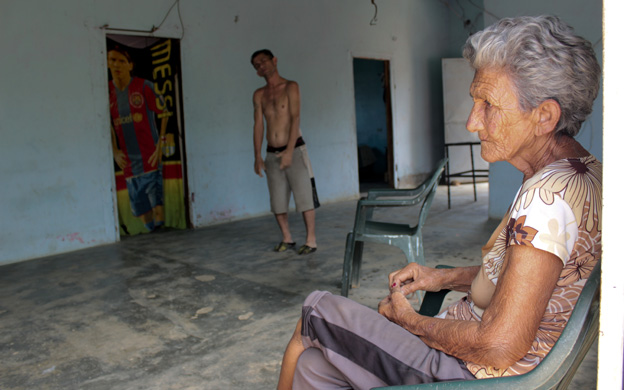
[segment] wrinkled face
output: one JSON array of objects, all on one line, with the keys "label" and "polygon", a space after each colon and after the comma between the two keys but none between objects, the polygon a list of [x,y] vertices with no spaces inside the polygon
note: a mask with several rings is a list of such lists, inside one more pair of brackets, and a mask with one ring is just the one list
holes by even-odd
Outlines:
[{"label": "wrinkled face", "polygon": [[116,78],[125,76],[129,76],[132,69],[133,69],[133,65],[126,56],[119,52],[112,49],[108,54],[107,60],[109,68],[113,77]]},{"label": "wrinkled face", "polygon": [[485,68],[477,71],[470,88],[470,93],[473,99],[474,104],[466,125],[467,129],[472,132],[477,132],[481,141],[481,155],[487,162],[504,161],[510,161],[519,154],[528,143],[533,133],[532,120],[532,113],[522,111],[513,84],[504,71],[494,68]]},{"label": "wrinkled face", "polygon": [[258,76],[262,77],[266,77],[271,75],[275,71],[276,67],[276,59],[275,57],[271,59],[268,55],[264,54],[260,54],[253,58],[252,62],[254,69],[256,69]]}]

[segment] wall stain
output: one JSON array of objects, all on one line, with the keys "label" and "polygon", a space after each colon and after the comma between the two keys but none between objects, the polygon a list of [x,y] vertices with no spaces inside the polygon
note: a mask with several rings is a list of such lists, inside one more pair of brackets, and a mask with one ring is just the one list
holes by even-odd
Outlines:
[{"label": "wall stain", "polygon": [[80,237],[80,233],[76,232],[77,233],[73,233],[66,235],[68,236],[57,236],[57,239],[64,241],[66,240],[70,242],[77,241],[78,241],[83,244],[84,244],[84,240]]}]

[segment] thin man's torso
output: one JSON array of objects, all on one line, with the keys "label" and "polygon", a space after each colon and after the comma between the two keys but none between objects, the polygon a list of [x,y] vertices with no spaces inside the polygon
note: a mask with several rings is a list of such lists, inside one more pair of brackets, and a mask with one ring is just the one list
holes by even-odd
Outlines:
[{"label": "thin man's torso", "polygon": [[[290,104],[286,89],[293,81],[285,80],[274,87],[267,85],[259,90],[261,97],[261,109],[267,125],[267,131],[266,136],[269,147],[280,147],[284,146],[288,143],[289,139],[291,123]],[[301,136],[299,129],[299,134],[296,136]]]}]

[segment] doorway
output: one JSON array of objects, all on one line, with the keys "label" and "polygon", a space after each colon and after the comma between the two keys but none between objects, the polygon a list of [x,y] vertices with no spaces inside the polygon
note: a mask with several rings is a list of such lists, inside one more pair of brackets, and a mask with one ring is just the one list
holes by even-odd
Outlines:
[{"label": "doorway", "polygon": [[180,48],[179,40],[175,39],[125,35],[107,34],[106,39],[111,132],[115,173],[119,230],[121,236],[149,233],[169,228],[178,229],[187,229],[189,219],[186,195],[187,191],[184,143],[184,129],[182,107]]},{"label": "doorway", "polygon": [[388,60],[383,60],[360,58],[353,58],[353,64],[358,156],[358,165],[360,192],[365,192],[370,188],[394,188],[393,168],[394,164],[392,143],[392,117],[390,85],[390,64]]}]

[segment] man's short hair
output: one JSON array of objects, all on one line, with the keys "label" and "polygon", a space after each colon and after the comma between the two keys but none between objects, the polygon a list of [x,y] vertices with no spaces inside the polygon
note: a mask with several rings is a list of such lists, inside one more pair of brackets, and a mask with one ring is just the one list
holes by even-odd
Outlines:
[{"label": "man's short hair", "polygon": [[270,58],[268,59],[273,59],[274,57],[273,53],[270,50],[266,49],[262,49],[254,52],[251,57],[251,62],[253,66],[253,61],[255,57],[261,54],[264,54],[268,56]]},{"label": "man's short hair", "polygon": [[133,63],[132,57],[128,51],[117,45],[115,45],[115,46],[107,51],[107,53],[109,53],[113,51],[115,51],[123,55],[127,59],[129,63]]}]

